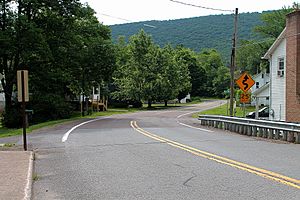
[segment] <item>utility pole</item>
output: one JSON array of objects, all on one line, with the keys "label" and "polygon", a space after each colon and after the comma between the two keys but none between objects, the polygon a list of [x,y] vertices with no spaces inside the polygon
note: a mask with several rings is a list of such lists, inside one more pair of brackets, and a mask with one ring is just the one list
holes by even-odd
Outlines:
[{"label": "utility pole", "polygon": [[234,116],[234,110],[233,112],[234,102],[234,86],[235,82],[234,78],[234,74],[236,66],[236,52],[237,34],[238,16],[238,8],[235,9],[234,24],[234,29],[233,40],[233,44],[231,56],[231,60],[230,73],[231,77],[230,88],[230,116]]}]

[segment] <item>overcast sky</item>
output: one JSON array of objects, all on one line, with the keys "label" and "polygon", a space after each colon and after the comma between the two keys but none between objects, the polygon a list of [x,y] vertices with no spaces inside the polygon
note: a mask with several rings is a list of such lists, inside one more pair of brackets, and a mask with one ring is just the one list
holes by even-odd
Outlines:
[{"label": "overcast sky", "polygon": [[[169,0],[81,0],[82,4],[86,2],[96,11],[100,22],[106,25],[120,24],[123,23],[143,21],[154,20],[164,20],[184,18],[217,14],[230,14],[229,12],[225,12],[203,9],[179,4],[172,2]],[[197,5],[207,7],[229,10],[234,10],[235,8],[239,8],[239,12],[252,12],[279,9],[285,6],[291,6],[296,0],[177,0],[179,1]],[[123,19],[116,19],[121,18]]]}]

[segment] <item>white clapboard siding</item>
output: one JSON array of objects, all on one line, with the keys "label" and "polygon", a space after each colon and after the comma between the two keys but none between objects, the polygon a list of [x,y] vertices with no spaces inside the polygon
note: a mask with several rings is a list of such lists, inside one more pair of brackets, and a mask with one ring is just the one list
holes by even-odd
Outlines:
[{"label": "white clapboard siding", "polygon": [[[282,39],[279,44],[272,54],[270,60],[271,83],[270,92],[270,100],[271,98],[270,106],[274,111],[274,117],[270,116],[271,121],[272,120],[280,120],[284,121],[286,118],[286,100],[285,102],[286,96],[286,45],[286,39]],[[280,58],[284,58],[285,64],[283,77],[278,76],[278,59]]]}]

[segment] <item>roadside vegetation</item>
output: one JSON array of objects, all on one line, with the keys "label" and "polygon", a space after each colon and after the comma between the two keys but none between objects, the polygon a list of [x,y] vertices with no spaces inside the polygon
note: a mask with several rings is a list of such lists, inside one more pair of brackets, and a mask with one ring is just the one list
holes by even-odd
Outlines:
[{"label": "roadside vegetation", "polygon": [[[172,103],[167,106],[166,106],[162,103],[154,103],[151,108],[148,108],[148,104],[143,104],[143,107],[139,108],[109,108],[108,111],[102,112],[104,111],[98,112],[93,112],[90,114],[83,117],[82,118],[81,113],[78,112],[72,115],[70,118],[66,119],[54,120],[31,125],[26,129],[27,133],[30,133],[41,128],[52,127],[77,120],[81,119],[92,118],[108,116],[120,114],[127,114],[139,111],[154,110],[162,110],[180,107],[192,104],[196,104],[201,102],[199,98],[197,98],[198,100],[191,102],[187,104],[181,104],[177,103],[173,104]],[[0,138],[14,136],[23,134],[22,133],[22,128],[7,128],[1,125],[0,126]],[[5,145],[5,147],[9,147],[7,146]]]},{"label": "roadside vegetation", "polygon": [[[193,115],[194,118],[198,118],[199,115],[218,115],[229,116],[229,105],[225,104],[220,106],[219,106],[215,108],[207,110],[194,114]],[[245,108],[245,112],[243,107],[236,107],[234,116],[239,117],[245,117],[243,116],[250,112],[255,111],[255,107],[250,106],[246,106]]]},{"label": "roadside vegetation", "polygon": [[[191,97],[200,96],[224,98],[228,95],[230,79],[228,60],[224,60],[218,50],[199,47],[202,51],[196,52],[181,45],[168,44],[160,47],[145,30],[140,30],[127,40],[121,36],[116,43],[112,43],[111,28],[99,22],[95,12],[88,4],[83,4],[78,0],[63,1],[59,0],[45,1],[28,0],[26,1],[2,1],[0,13],[1,24],[0,45],[0,63],[1,83],[5,98],[5,109],[2,120],[3,127],[15,128],[10,134],[7,128],[4,134],[0,129],[0,135],[9,135],[17,133],[22,124],[20,112],[20,104],[17,100],[17,82],[16,78],[17,70],[24,69],[29,70],[29,82],[30,100],[27,105],[27,109],[34,112],[30,121],[32,129],[46,124],[73,120],[80,109],[80,99],[84,99],[83,104],[87,105],[94,86],[100,89],[101,98],[109,99],[109,106],[121,108],[133,107],[143,109],[143,103],[147,101],[147,109],[165,109],[171,100],[185,98],[188,93]],[[260,71],[268,65],[260,60],[269,45],[278,35],[285,25],[285,14],[294,9],[288,7],[278,11],[262,13],[261,19],[262,24],[254,29],[257,39],[250,41],[241,41],[237,56],[237,74],[246,70],[252,73]],[[109,111],[103,114],[97,113],[87,117],[115,114],[120,111]],[[154,106],[154,102],[163,102],[163,105]],[[90,109],[86,109],[85,114],[91,114]],[[176,104],[169,107],[180,105]]]}]

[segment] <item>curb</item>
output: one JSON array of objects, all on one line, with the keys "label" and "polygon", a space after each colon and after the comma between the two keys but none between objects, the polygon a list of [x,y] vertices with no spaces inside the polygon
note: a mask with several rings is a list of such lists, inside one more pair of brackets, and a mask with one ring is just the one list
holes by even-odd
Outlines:
[{"label": "curb", "polygon": [[27,180],[26,185],[24,191],[25,195],[23,199],[24,200],[30,200],[32,195],[33,176],[34,160],[34,152],[32,151],[30,152],[29,165],[28,169]]}]

